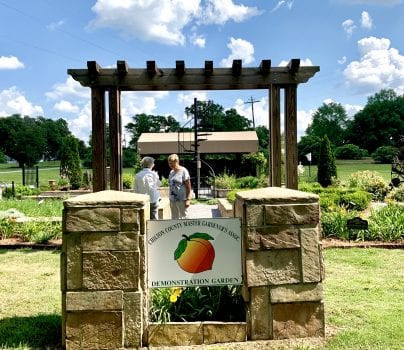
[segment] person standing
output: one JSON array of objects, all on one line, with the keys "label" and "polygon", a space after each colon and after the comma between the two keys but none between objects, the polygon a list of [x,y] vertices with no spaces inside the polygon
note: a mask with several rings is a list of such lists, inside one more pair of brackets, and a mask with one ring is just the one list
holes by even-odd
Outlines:
[{"label": "person standing", "polygon": [[179,158],[177,154],[171,154],[168,158],[168,164],[171,169],[168,179],[169,185],[169,196],[171,212],[171,219],[182,219],[187,218],[187,210],[190,205],[191,195],[191,185],[190,176],[188,170],[184,167],[179,164]]},{"label": "person standing", "polygon": [[150,219],[154,220],[158,219],[158,203],[160,199],[159,187],[162,186],[157,172],[152,170],[154,166],[154,159],[151,157],[144,157],[141,161],[142,170],[138,172],[135,176],[134,187],[134,191],[137,193],[145,194],[149,195],[150,201]]}]

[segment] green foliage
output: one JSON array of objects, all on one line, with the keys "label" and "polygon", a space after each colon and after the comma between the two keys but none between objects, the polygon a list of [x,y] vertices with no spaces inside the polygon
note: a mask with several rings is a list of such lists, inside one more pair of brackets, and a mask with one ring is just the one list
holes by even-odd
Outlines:
[{"label": "green foliage", "polygon": [[123,148],[122,155],[122,162],[123,168],[129,168],[134,167],[134,166],[138,161],[139,163],[139,155],[134,149],[130,148]]},{"label": "green foliage", "polygon": [[222,173],[217,176],[213,179],[212,178],[211,182],[213,185],[213,180],[216,188],[221,189],[236,189],[237,187],[237,179],[235,175],[230,175],[226,173]]},{"label": "green foliage", "polygon": [[[15,187],[14,188],[15,194],[14,192],[15,197],[28,196],[32,196],[37,195],[41,192],[38,188],[29,186],[25,186],[17,184],[13,186]],[[2,193],[2,197],[8,199],[8,198],[12,198],[13,196],[12,186],[8,186],[3,188]]]},{"label": "green foliage", "polygon": [[374,200],[383,200],[388,192],[388,185],[384,178],[380,176],[377,172],[369,171],[359,171],[350,175],[350,179],[349,177],[348,183],[350,187],[356,187],[361,189],[372,194]]},{"label": "green foliage", "polygon": [[398,187],[396,187],[391,190],[386,197],[385,200],[388,201],[404,202],[404,183],[403,183]]},{"label": "green foliage", "polygon": [[226,198],[230,203],[234,203],[235,199],[236,201],[236,196],[237,190],[232,190],[227,193]]},{"label": "green foliage", "polygon": [[163,176],[162,175],[161,182],[161,186],[164,187],[169,187],[169,184],[168,179]]},{"label": "green foliage", "polygon": [[371,215],[369,218],[369,225],[368,234],[366,239],[372,240],[395,241],[404,239],[404,207],[393,203],[382,208],[373,210]]},{"label": "green foliage", "polygon": [[332,178],[337,176],[337,173],[334,155],[332,151],[330,142],[326,134],[321,143],[319,153],[318,166],[317,175],[318,181],[324,188],[332,184]]},{"label": "green foliage", "polygon": [[259,179],[253,176],[248,176],[239,178],[236,180],[236,184],[237,188],[243,189],[244,188],[248,188],[250,189],[257,188],[259,184]]},{"label": "green foliage", "polygon": [[78,144],[77,140],[74,136],[70,135],[65,137],[62,148],[60,158],[61,158],[60,169],[60,176],[68,179],[73,190],[81,188],[82,182],[82,171],[80,163],[80,159],[78,149]]},{"label": "green foliage", "polygon": [[303,136],[300,140],[298,144],[298,159],[304,164],[309,164],[309,162],[306,156],[307,154],[311,153],[311,163],[313,164],[317,164],[318,162],[318,155],[321,143],[322,138],[321,138],[317,136],[313,136],[309,135],[311,136]]},{"label": "green foliage", "polygon": [[371,155],[375,162],[380,163],[384,163],[388,164],[392,163],[393,158],[397,153],[397,149],[392,146],[381,146],[376,149]]},{"label": "green foliage", "polygon": [[242,158],[242,162],[243,166],[248,167],[254,169],[256,169],[256,173],[258,176],[262,174],[266,173],[267,166],[268,164],[267,157],[261,152],[254,152],[256,153],[243,154]]},{"label": "green foliage", "polygon": [[333,211],[328,211],[322,212],[321,217],[321,224],[322,236],[327,238],[332,237],[338,238],[344,240],[356,240],[358,232],[347,228],[347,220],[355,217],[357,213],[354,211],[348,211],[344,208],[341,207]]},{"label": "green foliage", "polygon": [[367,151],[359,148],[359,147],[353,144],[345,144],[345,145],[337,147],[336,147],[335,151],[335,155],[336,159],[350,159],[357,160],[367,156]]},{"label": "green foliage", "polygon": [[150,316],[152,322],[176,322],[183,321],[187,322],[200,321],[211,321],[234,322],[245,320],[245,314],[244,303],[241,296],[241,286],[223,286],[221,287],[213,286],[207,287],[169,288],[151,289],[151,301]]},{"label": "green foliage", "polygon": [[122,176],[123,186],[124,189],[132,189],[134,186],[134,180],[133,175],[126,173],[125,172]]}]

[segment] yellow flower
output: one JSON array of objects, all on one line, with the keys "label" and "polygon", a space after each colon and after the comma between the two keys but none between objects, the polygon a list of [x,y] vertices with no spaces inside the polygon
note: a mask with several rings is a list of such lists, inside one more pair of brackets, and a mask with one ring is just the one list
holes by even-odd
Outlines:
[{"label": "yellow flower", "polygon": [[181,295],[182,291],[182,288],[171,288],[170,297],[170,301],[171,303],[175,303],[180,295]]}]

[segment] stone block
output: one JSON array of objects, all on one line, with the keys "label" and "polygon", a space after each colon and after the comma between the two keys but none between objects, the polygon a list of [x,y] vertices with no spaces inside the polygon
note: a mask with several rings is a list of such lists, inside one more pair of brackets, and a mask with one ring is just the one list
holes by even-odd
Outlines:
[{"label": "stone block", "polygon": [[224,323],[220,322],[203,322],[203,344],[210,344],[230,342],[241,342],[246,341],[246,322],[228,322]]},{"label": "stone block", "polygon": [[247,205],[246,208],[246,219],[247,225],[248,227],[255,226],[261,226],[265,224],[264,219],[264,207],[261,205]]},{"label": "stone block", "polygon": [[93,310],[97,311],[102,311],[123,310],[123,291],[87,291],[85,292],[66,292],[66,311],[89,311]]},{"label": "stone block", "polygon": [[324,337],[325,332],[324,311],[324,306],[322,302],[303,302],[301,303],[286,303],[274,304],[272,305],[273,319],[273,339],[284,339],[310,337]]},{"label": "stone block", "polygon": [[278,225],[274,226],[248,227],[248,236],[247,249],[252,251],[259,250],[277,249],[296,248],[300,247],[299,236],[299,232],[298,228],[294,226],[284,225]]},{"label": "stone block", "polygon": [[323,287],[321,283],[314,283],[312,284],[295,284],[279,286],[271,287],[270,290],[270,303],[287,303],[309,301],[323,301]]},{"label": "stone block", "polygon": [[66,219],[66,232],[93,232],[95,231],[102,232],[120,231],[120,208],[101,208],[95,207],[93,208],[73,208],[68,211]]},{"label": "stone block", "polygon": [[319,215],[320,215],[318,202],[314,204],[299,204],[277,205],[265,205],[265,223],[272,225],[281,225],[285,223],[295,225],[317,225],[319,221]]},{"label": "stone block", "polygon": [[148,317],[144,314],[143,301],[143,297],[141,292],[128,292],[124,294],[124,344],[125,348],[138,348],[142,346],[142,338],[144,326],[147,320],[146,317]]},{"label": "stone block", "polygon": [[271,338],[272,323],[271,321],[269,293],[269,287],[254,287],[250,289],[250,300],[248,313],[249,335],[249,339],[254,340],[265,340]]},{"label": "stone block", "polygon": [[161,324],[153,323],[149,324],[149,346],[176,346],[199,345],[203,345],[203,327],[201,322],[190,322],[186,323],[182,322],[172,322],[170,323]]},{"label": "stone block", "polygon": [[117,349],[122,348],[123,343],[122,338],[122,312],[68,312],[66,320],[66,350],[73,350],[78,349],[82,350],[87,349],[91,350],[98,349]]},{"label": "stone block", "polygon": [[134,232],[118,232],[113,234],[105,232],[90,232],[92,233],[83,234],[81,239],[83,251],[98,251],[109,250],[130,251],[134,251],[138,250],[138,233]]},{"label": "stone block", "polygon": [[318,237],[318,230],[315,228],[311,229],[302,229],[300,233],[301,248],[302,266],[302,277],[304,283],[315,282],[321,282],[321,275],[320,256],[319,249],[320,249]]},{"label": "stone block", "polygon": [[285,249],[281,250],[271,250],[251,252],[247,252],[246,257],[246,275],[248,287],[253,287],[269,285],[275,285],[299,283],[300,282],[300,255],[298,249]]},{"label": "stone block", "polygon": [[120,230],[123,231],[138,231],[139,229],[139,210],[135,208],[122,208],[121,213],[122,217],[121,220],[121,225]]},{"label": "stone block", "polygon": [[[66,290],[76,290],[82,288],[82,259],[81,242],[81,238],[79,234],[63,234],[63,248],[62,254],[66,256],[62,258],[66,260],[66,273],[65,271],[66,281]],[[62,276],[65,274],[63,273]]]},{"label": "stone block", "polygon": [[129,290],[127,289],[135,290],[138,288],[139,272],[139,252],[134,252],[118,251],[114,252],[104,251],[99,252],[83,252],[83,287],[90,290],[107,290],[116,289]]}]

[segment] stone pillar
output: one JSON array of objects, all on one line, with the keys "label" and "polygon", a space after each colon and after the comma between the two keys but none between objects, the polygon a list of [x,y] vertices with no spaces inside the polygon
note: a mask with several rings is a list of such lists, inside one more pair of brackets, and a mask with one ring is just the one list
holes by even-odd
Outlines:
[{"label": "stone pillar", "polygon": [[146,258],[145,241],[146,221],[149,217],[149,196],[117,191],[102,191],[72,198],[64,201],[63,222],[63,239],[61,259],[62,321],[63,347],[67,349],[96,349],[141,348],[147,341],[148,297],[146,278]]},{"label": "stone pillar", "polygon": [[325,327],[322,282],[324,277],[322,252],[320,240],[319,221],[320,216],[319,199],[317,195],[294,190],[276,187],[237,192],[233,216],[242,218],[245,262],[244,268],[245,284],[245,297],[248,307],[248,338],[252,340],[278,339],[319,336],[324,336]]}]

